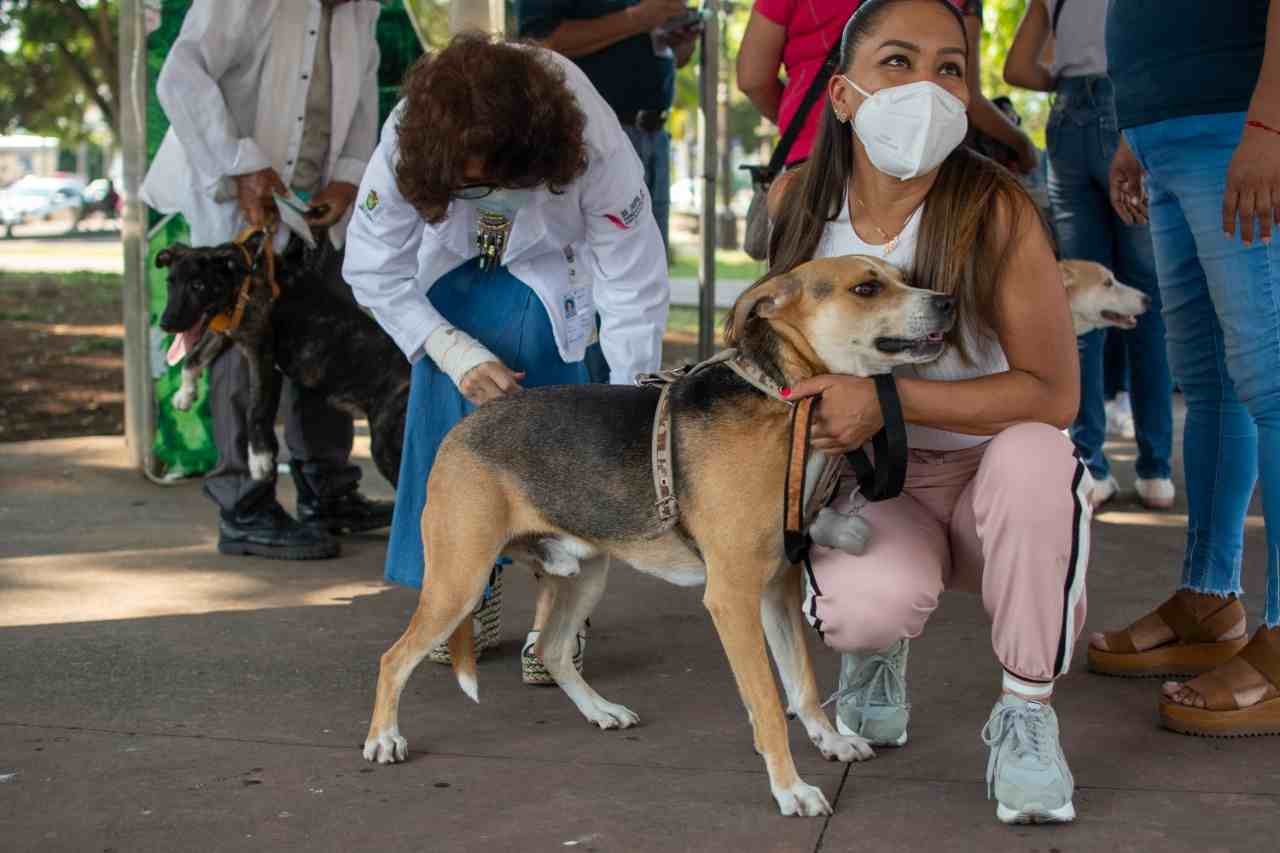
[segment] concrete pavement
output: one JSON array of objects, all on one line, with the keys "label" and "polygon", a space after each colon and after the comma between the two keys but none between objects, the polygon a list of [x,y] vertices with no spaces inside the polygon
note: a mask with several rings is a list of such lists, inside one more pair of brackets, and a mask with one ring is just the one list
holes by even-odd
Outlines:
[{"label": "concrete pavement", "polygon": [[[978,737],[999,682],[979,601],[950,594],[911,653],[911,744],[850,768],[823,762],[795,724],[791,744],[803,777],[822,788],[837,810],[830,820],[778,817],[732,679],[697,590],[677,589],[627,570],[616,571],[593,623],[585,674],[603,694],[638,711],[643,723],[630,731],[603,733],[587,725],[559,690],[522,687],[517,652],[532,613],[532,583],[517,573],[508,574],[503,646],[480,660],[480,705],[469,703],[445,670],[424,662],[406,691],[401,720],[412,754],[405,766],[371,767],[359,758],[380,653],[402,632],[415,596],[380,582],[385,533],[349,538],[338,560],[296,564],[216,555],[214,514],[195,483],[156,487],[127,468],[121,438],[106,437],[0,445],[0,850],[31,850],[827,851],[868,850],[1184,851],[1273,849],[1280,824],[1280,738],[1233,741],[1198,740],[1162,732],[1155,723],[1156,682],[1103,679],[1083,672],[1083,648],[1056,699],[1077,784],[1078,823],[1067,827],[1002,828],[985,796],[986,751]],[[1123,501],[1094,524],[1089,629],[1122,625],[1167,592],[1181,556],[1183,505],[1165,516]],[[1254,519],[1247,533],[1246,584],[1256,619],[1264,554],[1261,525]],[[833,688],[836,657],[814,644],[823,692]],[[363,437],[359,450],[370,494],[391,495],[369,464]],[[1132,446],[1121,443],[1114,452],[1123,483],[1131,475]],[[282,502],[292,508],[291,486],[281,481]]]}]

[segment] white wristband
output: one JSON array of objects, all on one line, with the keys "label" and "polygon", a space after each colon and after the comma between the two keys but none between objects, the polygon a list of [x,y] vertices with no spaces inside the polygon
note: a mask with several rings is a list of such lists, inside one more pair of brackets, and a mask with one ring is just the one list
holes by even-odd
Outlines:
[{"label": "white wristband", "polygon": [[444,373],[459,387],[463,376],[473,368],[482,363],[492,361],[500,361],[490,351],[468,334],[450,325],[445,324],[439,327],[429,335],[424,344],[424,351]]}]

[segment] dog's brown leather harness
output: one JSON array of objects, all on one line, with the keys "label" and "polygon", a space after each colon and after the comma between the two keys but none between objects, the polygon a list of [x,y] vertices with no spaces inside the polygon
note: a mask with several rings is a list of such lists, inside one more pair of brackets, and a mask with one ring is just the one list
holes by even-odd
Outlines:
[{"label": "dog's brown leather harness", "polygon": [[698,364],[637,376],[636,383],[642,386],[659,386],[661,390],[655,413],[651,444],[651,457],[656,499],[655,506],[660,524],[660,534],[675,529],[696,553],[697,547],[679,526],[680,512],[675,489],[672,446],[672,422],[669,393],[674,383],[716,365],[724,365],[763,394],[792,408],[791,435],[784,498],[784,540],[788,557],[792,559],[797,548],[807,547],[807,526],[834,493],[842,463],[841,456],[829,458],[810,501],[804,501],[805,475],[814,397],[792,402],[782,396],[780,386],[752,362],[742,356],[734,349],[727,349]]},{"label": "dog's brown leather harness", "polygon": [[694,541],[680,525],[680,511],[675,489],[672,444],[672,423],[669,394],[675,382],[722,363],[758,391],[792,408],[783,508],[784,551],[789,562],[796,563],[806,560],[811,542],[807,528],[833,496],[846,462],[853,468],[863,497],[872,503],[896,497],[904,486],[907,450],[905,426],[895,384],[890,373],[873,377],[886,426],[872,438],[878,464],[873,466],[862,448],[841,456],[828,456],[811,496],[805,501],[806,469],[815,397],[792,401],[783,398],[780,387],[756,365],[733,349],[727,349],[700,363],[636,377],[638,386],[661,386],[651,439],[651,458],[660,535],[674,529],[695,553],[700,553]]},{"label": "dog's brown leather harness", "polygon": [[274,225],[261,228],[246,228],[234,239],[234,244],[243,254],[249,270],[237,294],[235,304],[211,319],[207,327],[212,331],[225,334],[237,330],[243,320],[244,312],[249,302],[256,268],[255,257],[246,246],[249,239],[257,234],[262,234],[262,241],[259,246],[258,255],[266,254],[266,277],[271,290],[271,301],[276,301],[280,295],[280,290],[275,274],[274,252],[272,246],[274,238]]}]

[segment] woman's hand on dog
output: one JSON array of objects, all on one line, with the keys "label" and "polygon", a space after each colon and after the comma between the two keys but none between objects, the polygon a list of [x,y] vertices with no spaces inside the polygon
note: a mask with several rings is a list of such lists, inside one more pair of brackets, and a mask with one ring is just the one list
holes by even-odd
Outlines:
[{"label": "woman's hand on dog", "polygon": [[477,405],[522,391],[519,381],[525,377],[525,372],[512,371],[499,361],[489,361],[480,364],[472,368],[463,375],[458,388],[470,403]]},{"label": "woman's hand on dog", "polygon": [[879,399],[873,379],[843,375],[823,375],[804,380],[789,389],[784,389],[784,396],[790,401],[819,396],[811,427],[810,438],[813,448],[830,453],[842,453],[864,446],[884,425]]},{"label": "woman's hand on dog", "polygon": [[334,225],[343,217],[354,202],[358,192],[358,186],[347,182],[335,181],[322,188],[310,199],[310,206],[306,216],[307,222],[314,227],[328,227]]},{"label": "woman's hand on dog", "polygon": [[269,213],[275,212],[275,203],[272,196],[276,191],[283,195],[288,192],[279,175],[271,167],[254,172],[235,176],[238,202],[242,212],[249,225],[254,228],[262,228],[266,223]]}]

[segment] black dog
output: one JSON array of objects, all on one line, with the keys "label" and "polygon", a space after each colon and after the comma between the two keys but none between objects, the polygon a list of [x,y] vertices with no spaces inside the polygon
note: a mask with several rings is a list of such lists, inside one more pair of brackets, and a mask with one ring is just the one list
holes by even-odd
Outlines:
[{"label": "black dog", "polygon": [[[258,480],[272,477],[278,445],[273,426],[281,389],[280,372],[301,386],[323,394],[332,406],[368,418],[372,458],[381,474],[395,486],[398,480],[410,379],[410,364],[387,334],[342,291],[349,292],[339,273],[340,265],[325,257],[328,248],[308,250],[296,239],[273,262],[279,297],[273,297],[264,235],[256,234],[242,245],[231,243],[201,249],[176,244],[158,253],[156,266],[168,269],[168,301],[160,323],[162,330],[180,335],[174,342],[179,356],[188,350],[182,372],[182,386],[173,403],[185,411],[194,401],[198,374],[230,344],[239,347],[246,356],[250,371],[249,451],[251,475]],[[214,318],[236,314],[238,301],[244,305],[232,327],[219,332],[208,328]]]}]

